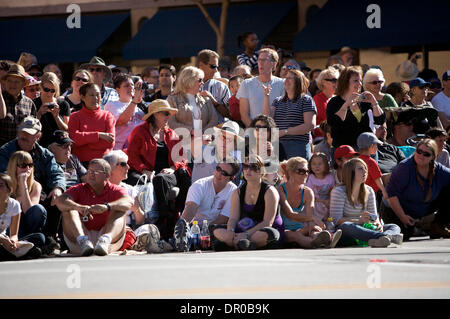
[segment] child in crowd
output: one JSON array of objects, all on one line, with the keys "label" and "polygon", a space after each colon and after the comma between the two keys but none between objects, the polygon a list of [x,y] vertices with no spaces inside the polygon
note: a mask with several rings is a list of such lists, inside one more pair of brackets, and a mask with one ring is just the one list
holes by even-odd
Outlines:
[{"label": "child in crowd", "polygon": [[319,220],[326,224],[329,215],[330,195],[332,189],[335,185],[335,180],[333,175],[330,171],[330,165],[327,156],[323,153],[314,153],[309,162],[308,167],[310,174],[306,183],[306,186],[310,187],[313,191],[315,200],[314,207],[314,216]]},{"label": "child in crowd", "polygon": [[231,120],[236,121],[240,126],[244,128],[245,126],[241,119],[240,111],[239,106],[239,100],[236,96],[236,95],[243,80],[244,80],[242,76],[233,76],[229,81],[229,88],[232,94],[228,102],[231,115]]},{"label": "child in crowd", "polygon": [[322,141],[314,146],[314,152],[319,153],[324,153],[327,157],[328,161],[332,162],[331,161],[331,154],[332,142],[333,140],[331,136],[331,126],[328,125],[326,120],[320,124],[320,129],[323,133],[323,137]]},{"label": "child in crowd", "polygon": [[359,135],[357,143],[359,150],[360,155],[358,157],[362,159],[366,164],[368,168],[368,175],[367,179],[365,183],[373,188],[374,192],[377,193],[379,189],[384,197],[387,201],[388,196],[383,183],[382,178],[382,174],[376,161],[370,156],[376,154],[378,149],[378,145],[383,143],[372,133],[366,132]]}]

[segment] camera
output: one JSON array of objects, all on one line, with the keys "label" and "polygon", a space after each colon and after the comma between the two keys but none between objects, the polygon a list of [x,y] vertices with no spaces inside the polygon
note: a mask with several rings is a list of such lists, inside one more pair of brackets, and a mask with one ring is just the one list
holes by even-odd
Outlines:
[{"label": "camera", "polygon": [[154,85],[150,83],[144,81],[143,83],[142,81],[142,89],[145,90],[150,90],[148,89],[152,90],[154,89]]},{"label": "camera", "polygon": [[47,105],[50,110],[53,110],[55,106],[55,105],[56,104],[52,103]]},{"label": "camera", "polygon": [[362,94],[360,94],[358,98],[358,102],[361,102],[365,100],[366,98],[366,96]]}]

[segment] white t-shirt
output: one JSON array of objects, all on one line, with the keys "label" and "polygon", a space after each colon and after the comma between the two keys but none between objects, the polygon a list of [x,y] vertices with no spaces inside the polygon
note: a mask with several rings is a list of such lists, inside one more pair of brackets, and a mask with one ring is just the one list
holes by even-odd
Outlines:
[{"label": "white t-shirt", "polygon": [[[130,197],[134,200],[137,195],[137,191],[136,187],[134,187],[128,184],[121,182],[119,186],[123,187],[127,192]],[[134,213],[130,210],[129,209],[126,213],[126,224],[129,225],[131,224],[131,219],[130,215]]]},{"label": "white t-shirt", "polygon": [[[125,124],[121,125],[116,125],[115,130],[115,143],[114,150],[121,150],[123,146],[131,132],[135,127],[143,123],[142,119],[145,114],[139,107],[135,106],[135,110],[129,122]],[[128,102],[126,103],[117,100],[115,101],[108,101],[105,106],[104,109],[111,112],[117,121],[122,113],[125,111],[129,104]]]},{"label": "white t-shirt", "polygon": [[445,113],[448,118],[450,118],[450,97],[446,96],[441,90],[441,92],[434,96],[431,102],[434,108],[439,112],[441,112]]},{"label": "white t-shirt", "polygon": [[[237,99],[244,98],[248,99],[249,103],[250,114],[250,118],[253,119],[262,113],[262,108],[264,100],[264,94],[262,86],[263,83],[258,80],[258,77],[253,77],[253,78],[244,80],[241,85],[236,95]],[[269,105],[271,105],[276,97],[283,96],[285,92],[284,84],[284,80],[273,75],[270,82],[264,83],[264,85],[270,84],[272,89],[269,96]]]},{"label": "white t-shirt", "polygon": [[214,176],[210,176],[198,180],[192,184],[188,191],[186,202],[193,202],[199,206],[194,219],[198,221],[201,226],[204,220],[208,220],[208,224],[216,220],[219,215],[229,217],[230,215],[231,198],[233,191],[238,187],[230,181],[223,190],[216,194],[214,189],[213,180]]},{"label": "white t-shirt", "polygon": [[8,204],[6,210],[6,212],[1,215],[0,216],[0,234],[4,235],[6,234],[6,230],[10,227],[12,217],[17,215],[21,213],[21,208],[20,203],[16,200],[10,197],[8,200]]}]

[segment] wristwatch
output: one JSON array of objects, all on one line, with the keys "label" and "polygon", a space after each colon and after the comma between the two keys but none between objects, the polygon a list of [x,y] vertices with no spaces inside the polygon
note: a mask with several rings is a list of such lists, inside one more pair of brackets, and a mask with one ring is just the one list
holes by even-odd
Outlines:
[{"label": "wristwatch", "polygon": [[107,206],[107,210],[111,210],[111,207],[109,203],[107,202],[103,203]]},{"label": "wristwatch", "polygon": [[288,129],[285,129],[284,131],[285,135],[288,135]]}]

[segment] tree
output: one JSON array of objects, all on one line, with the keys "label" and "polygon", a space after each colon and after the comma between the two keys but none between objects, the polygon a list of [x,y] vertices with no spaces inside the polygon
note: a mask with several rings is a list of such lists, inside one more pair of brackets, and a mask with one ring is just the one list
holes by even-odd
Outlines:
[{"label": "tree", "polygon": [[221,14],[220,21],[220,26],[217,26],[214,20],[213,20],[204,6],[201,0],[192,0],[200,9],[204,15],[207,21],[210,25],[216,34],[217,42],[217,46],[216,50],[220,57],[225,55],[225,42],[226,30],[228,10],[230,4],[230,0],[222,0]]}]

